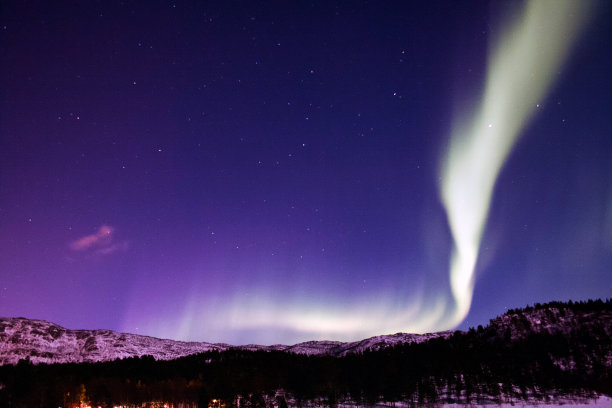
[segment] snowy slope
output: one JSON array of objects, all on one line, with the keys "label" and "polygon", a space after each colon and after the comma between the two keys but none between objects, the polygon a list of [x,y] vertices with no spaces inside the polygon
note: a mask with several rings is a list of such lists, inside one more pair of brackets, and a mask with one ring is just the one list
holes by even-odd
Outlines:
[{"label": "snowy slope", "polygon": [[32,363],[54,363],[107,361],[119,358],[148,355],[152,355],[157,359],[172,359],[187,355],[213,350],[225,350],[230,345],[173,341],[138,335],[118,333],[107,330],[69,330],[49,322],[22,318],[0,318],[0,364],[14,364],[20,359],[30,358]]},{"label": "snowy slope", "polygon": [[[16,364],[19,360],[29,358],[32,363],[55,363],[108,361],[120,358],[149,355],[159,360],[167,360],[198,353],[214,350],[222,351],[231,348],[272,351],[277,350],[301,354],[343,356],[347,354],[380,349],[402,343],[422,342],[437,337],[448,337],[454,332],[450,331],[419,335],[403,333],[378,336],[354,342],[312,341],[291,345],[279,345],[265,346],[257,345],[235,346],[219,343],[173,341],[139,335],[118,333],[107,330],[69,330],[49,322],[22,318],[0,318],[0,364]],[[592,339],[602,341],[612,336],[612,311],[605,307],[601,310],[575,311],[568,307],[549,306],[537,309],[512,310],[501,316],[491,320],[487,328],[478,328],[485,338],[494,337],[514,341],[523,339],[533,333],[566,334],[577,330]],[[569,366],[572,362],[558,361],[560,366]],[[607,356],[608,366],[612,366],[612,355]]]},{"label": "snowy slope", "polygon": [[452,335],[453,331],[444,331],[435,333],[419,334],[399,333],[388,335],[377,336],[362,340],[353,342],[325,341],[309,341],[288,346],[284,345],[263,346],[259,345],[253,345],[239,346],[240,349],[255,350],[276,350],[289,352],[298,354],[315,355],[319,355],[323,354],[337,357],[344,356],[351,353],[359,353],[368,350],[377,350],[395,345],[401,343],[419,343],[437,337],[447,337]]},{"label": "snowy slope", "polygon": [[508,337],[512,340],[523,339],[533,333],[562,334],[567,334],[572,330],[579,328],[582,332],[586,332],[594,336],[602,336],[612,337],[612,311],[604,310],[600,311],[580,312],[573,311],[569,308],[551,307],[541,308],[543,309],[511,311],[490,321],[488,328],[494,331],[497,337]]},{"label": "snowy slope", "polygon": [[[119,358],[150,355],[159,360],[169,360],[192,354],[215,350],[220,351],[235,347],[224,343],[186,342],[160,339],[146,336],[113,332],[108,330],[69,330],[50,322],[20,318],[0,318],[0,364],[16,364],[19,360],[29,358],[32,363],[59,363],[109,361]],[[276,345],[270,346],[252,345],[240,346],[236,348],[251,350],[277,350],[309,355],[324,354],[339,356],[371,349],[375,350],[400,343],[424,341],[434,337],[448,337],[453,332],[441,332],[421,335],[401,333],[374,337],[356,342],[312,341],[291,345]]]},{"label": "snowy slope", "polygon": [[369,349],[372,350],[377,350],[395,345],[401,343],[420,343],[436,337],[449,337],[454,332],[450,331],[444,331],[435,333],[419,334],[399,333],[388,335],[377,336],[366,339],[360,341],[343,343],[341,342],[329,342],[313,341],[302,343],[287,347],[286,351],[302,354],[321,354],[321,349],[324,348],[324,353],[336,356],[343,356],[350,353],[359,353]]}]

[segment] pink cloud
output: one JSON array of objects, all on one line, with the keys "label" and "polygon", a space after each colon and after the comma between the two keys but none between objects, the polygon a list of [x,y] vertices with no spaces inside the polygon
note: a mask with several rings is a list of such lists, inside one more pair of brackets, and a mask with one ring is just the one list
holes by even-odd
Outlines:
[{"label": "pink cloud", "polygon": [[96,254],[107,255],[117,251],[125,251],[128,247],[128,243],[125,241],[117,242],[114,238],[114,228],[103,224],[95,234],[87,235],[71,243],[70,248],[74,251],[91,251]]}]

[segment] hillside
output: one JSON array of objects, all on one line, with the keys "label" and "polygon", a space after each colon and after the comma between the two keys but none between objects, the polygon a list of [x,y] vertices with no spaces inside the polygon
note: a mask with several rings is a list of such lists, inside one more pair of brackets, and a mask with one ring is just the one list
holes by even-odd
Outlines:
[{"label": "hillside", "polygon": [[312,341],[289,345],[276,345],[268,346],[256,345],[234,346],[222,343],[192,342],[177,341],[132,334],[120,333],[107,330],[70,330],[46,321],[21,318],[0,318],[0,364],[15,364],[20,360],[28,359],[33,363],[68,363],[97,362],[149,355],[158,360],[170,360],[189,355],[211,351],[220,351],[236,348],[247,350],[284,351],[298,354],[343,356],[349,353],[361,352],[367,349],[378,349],[402,343],[422,342],[437,337],[447,337],[453,332],[445,332],[429,334],[413,334],[401,333],[379,336],[354,342]]}]

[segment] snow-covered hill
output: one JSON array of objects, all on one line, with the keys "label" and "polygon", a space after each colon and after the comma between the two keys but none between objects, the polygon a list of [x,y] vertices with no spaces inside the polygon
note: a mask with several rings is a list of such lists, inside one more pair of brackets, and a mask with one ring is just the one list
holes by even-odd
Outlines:
[{"label": "snow-covered hill", "polygon": [[387,335],[376,336],[362,340],[353,342],[325,341],[309,341],[288,346],[284,345],[263,346],[259,345],[252,345],[240,346],[237,348],[252,350],[276,350],[290,352],[298,354],[317,355],[325,354],[339,357],[351,353],[359,353],[368,350],[377,350],[395,345],[401,343],[420,343],[436,337],[447,337],[452,335],[453,331],[444,331],[435,333],[419,334],[399,333]]},{"label": "snow-covered hill", "polygon": [[[46,321],[21,318],[0,318],[0,365],[15,364],[21,359],[29,358],[32,363],[59,363],[109,361],[121,358],[150,355],[159,360],[169,360],[193,354],[214,350],[222,351],[236,346],[220,343],[194,342],[184,342],[131,334],[119,333],[107,330],[70,330]],[[453,332],[441,332],[424,335],[400,333],[389,335],[378,336],[354,342],[312,341],[291,345],[276,345],[270,346],[250,345],[236,347],[251,350],[277,350],[303,354],[326,354],[336,356],[341,356],[370,349],[375,350],[401,343],[420,342],[436,337],[449,337]]]},{"label": "snow-covered hill", "polygon": [[0,318],[0,364],[15,364],[21,359],[29,358],[32,363],[54,363],[106,361],[122,358],[147,355],[152,355],[157,359],[168,360],[191,354],[213,350],[226,350],[230,345],[190,342],[181,342],[138,335],[119,333],[107,330],[69,330],[55,324],[46,321],[21,318]]},{"label": "snow-covered hill", "polygon": [[603,309],[597,310],[577,311],[567,307],[560,307],[553,304],[539,308],[528,308],[521,310],[511,310],[503,315],[491,320],[488,327],[488,331],[492,332],[495,336],[515,340],[523,339],[533,333],[561,334],[566,335],[572,330],[578,329],[583,333],[598,337],[605,336],[612,337],[612,311]]},{"label": "snow-covered hill", "polygon": [[[18,318],[0,318],[0,365],[15,364],[21,359],[29,358],[32,363],[56,363],[110,361],[121,358],[150,355],[159,360],[168,360],[212,350],[222,351],[232,348],[250,350],[285,351],[299,354],[340,356],[388,347],[401,343],[418,343],[437,337],[450,337],[453,331],[424,334],[413,334],[401,333],[377,336],[354,342],[320,341],[310,341],[292,345],[278,345],[266,346],[256,345],[236,346],[220,343],[174,341],[139,335],[119,333],[107,330],[70,330],[46,321]],[[478,327],[478,333],[486,338],[499,338],[509,341],[516,341],[537,333],[569,335],[573,331],[578,330],[590,339],[600,341],[612,337],[612,311],[607,304],[599,304],[570,306],[556,303],[516,310],[510,310],[502,316],[492,319],[486,328]],[[612,354],[607,359],[607,365],[612,364]]]}]

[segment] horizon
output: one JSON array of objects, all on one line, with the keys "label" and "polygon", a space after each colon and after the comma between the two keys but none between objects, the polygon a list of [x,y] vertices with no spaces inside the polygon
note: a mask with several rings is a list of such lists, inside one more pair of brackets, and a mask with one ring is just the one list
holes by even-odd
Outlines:
[{"label": "horizon", "polygon": [[[310,342],[336,342],[345,344],[350,343],[355,343],[377,337],[384,337],[398,335],[402,334],[407,335],[424,335],[458,331],[465,333],[472,329],[476,329],[478,325],[471,325],[464,328],[459,328],[432,332],[418,333],[403,332],[387,333],[375,335],[369,337],[343,341],[328,339],[317,339],[307,340],[296,343],[255,344],[257,343],[233,344],[222,342],[209,341],[205,339],[201,340],[184,340],[158,337],[144,334],[117,331],[104,328],[97,328],[93,329],[87,328],[70,328],[48,320],[18,316],[9,317],[0,315],[0,319],[21,319],[31,321],[37,321],[59,326],[69,331],[110,331],[119,334],[126,334],[138,336],[154,338],[160,340],[168,340],[176,342],[191,343],[203,343],[215,345],[226,345],[232,347],[255,346],[271,347],[274,346],[293,346]],[[591,298],[578,300],[572,299],[563,301],[557,300],[553,300],[545,302],[536,302],[519,307],[512,308],[508,308],[502,313],[494,315],[487,320],[489,321],[479,324],[485,328],[494,320],[506,314],[511,310],[523,310],[536,307],[536,305],[547,306],[552,303],[567,303],[571,302],[575,303],[594,301],[608,301],[612,298]],[[461,326],[466,325],[464,320]]]}]

